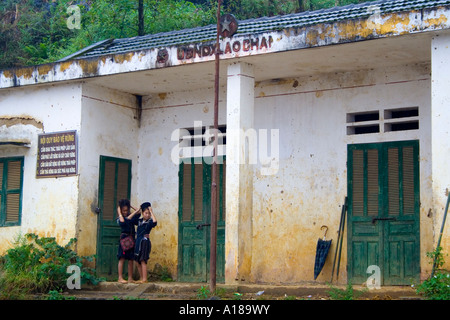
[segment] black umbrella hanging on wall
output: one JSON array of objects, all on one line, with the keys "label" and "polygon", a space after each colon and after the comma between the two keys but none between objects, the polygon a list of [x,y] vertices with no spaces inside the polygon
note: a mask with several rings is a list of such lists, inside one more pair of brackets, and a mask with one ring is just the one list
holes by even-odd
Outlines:
[{"label": "black umbrella hanging on wall", "polygon": [[324,225],[320,229],[326,228],[325,233],[323,239],[319,238],[317,243],[316,250],[315,262],[314,271],[314,280],[317,280],[316,279],[320,273],[325,263],[331,244],[332,240],[326,240],[326,234],[328,230],[328,227]]}]

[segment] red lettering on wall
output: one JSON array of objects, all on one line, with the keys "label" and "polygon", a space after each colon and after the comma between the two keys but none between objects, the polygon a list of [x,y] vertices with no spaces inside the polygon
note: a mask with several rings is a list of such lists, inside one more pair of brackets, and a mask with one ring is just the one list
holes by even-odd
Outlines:
[{"label": "red lettering on wall", "polygon": [[239,52],[241,48],[241,45],[239,41],[235,41],[232,46],[233,47],[233,51],[235,52]]},{"label": "red lettering on wall", "polygon": [[[219,48],[218,55],[223,53],[228,54],[233,53],[239,53],[241,50],[245,52],[255,50],[270,49],[273,42],[272,36],[267,37],[269,38],[263,37],[261,39],[257,38],[249,39],[237,40],[233,42],[226,42],[225,47]],[[184,47],[182,46],[177,48],[177,56],[178,60],[206,57],[215,55],[217,50],[215,44],[207,44],[199,46],[195,45],[190,47]]]},{"label": "red lettering on wall", "polygon": [[231,50],[231,46],[229,42],[226,44],[226,45],[224,53],[226,54],[229,53],[233,52]]},{"label": "red lettering on wall", "polygon": [[249,51],[250,49],[250,41],[249,39],[245,39],[244,41],[243,39],[243,50],[245,51]]},{"label": "red lettering on wall", "polygon": [[194,59],[196,56],[200,57],[202,56],[200,47],[196,46],[195,46],[193,50],[194,50]]},{"label": "red lettering on wall", "polygon": [[188,59],[190,59],[194,57],[194,48],[189,48],[191,47],[187,48],[186,49],[185,54],[185,58]]},{"label": "red lettering on wall", "polygon": [[261,41],[261,44],[260,49],[265,48],[267,49],[267,42],[265,37],[263,37]]},{"label": "red lettering on wall", "polygon": [[184,48],[180,47],[178,47],[177,50],[177,56],[179,60],[183,60],[184,58]]},{"label": "red lettering on wall", "polygon": [[255,38],[257,39],[251,39],[251,49],[252,51],[254,47],[255,47],[257,51],[259,44],[259,38]]}]

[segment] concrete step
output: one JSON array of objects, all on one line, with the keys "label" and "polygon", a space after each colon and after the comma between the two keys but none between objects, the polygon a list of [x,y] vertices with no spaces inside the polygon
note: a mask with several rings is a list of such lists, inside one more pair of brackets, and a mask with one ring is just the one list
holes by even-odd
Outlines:
[{"label": "concrete step", "polygon": [[[81,290],[67,290],[67,295],[74,296],[78,299],[98,300],[111,299],[172,299],[176,300],[185,299],[196,299],[199,289],[203,287],[209,288],[207,283],[154,282],[142,284],[132,283],[123,284],[116,282],[101,282],[98,286],[84,285]],[[249,298],[254,299],[277,299],[287,297],[294,297],[302,299],[311,299],[320,300],[329,299],[330,286],[322,284],[311,284],[288,285],[250,284],[229,285],[223,284],[217,284],[216,288],[229,297],[236,293],[242,294],[243,299]],[[358,291],[362,290],[365,292],[361,295],[361,299],[380,300],[419,300],[422,298],[416,294],[414,289],[408,286],[388,286],[377,289],[368,290],[367,288],[354,285],[353,289]],[[333,285],[334,289],[335,287],[345,291],[346,285]],[[256,294],[263,292],[260,296]]]}]

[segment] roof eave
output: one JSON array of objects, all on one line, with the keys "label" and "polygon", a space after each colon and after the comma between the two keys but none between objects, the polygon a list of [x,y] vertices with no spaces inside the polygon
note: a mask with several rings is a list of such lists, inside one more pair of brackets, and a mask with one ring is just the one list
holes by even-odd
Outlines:
[{"label": "roof eave", "polygon": [[[247,35],[237,34],[232,39],[226,38],[221,41],[221,59],[230,59],[252,55],[280,52],[290,50],[297,50],[346,43],[426,32],[450,29],[450,6],[383,14],[375,13],[367,18],[343,20],[298,27],[284,28],[276,31]],[[115,54],[75,59],[76,53],[70,59],[36,66],[11,69],[0,71],[0,89],[10,88],[31,85],[83,79],[114,74],[162,68],[202,62],[214,61],[215,57],[213,53],[214,41],[188,44],[181,44],[165,47],[152,48]],[[257,39],[262,42],[264,37],[265,45],[259,44],[260,47],[246,51],[242,48],[238,51],[234,50],[233,43],[238,42],[242,43]],[[191,56],[183,55],[184,49],[205,47],[205,55],[199,54]],[[94,44],[98,46],[105,45],[109,40]],[[166,54],[165,58],[161,60],[161,53]],[[210,49],[206,50],[209,45]]]}]

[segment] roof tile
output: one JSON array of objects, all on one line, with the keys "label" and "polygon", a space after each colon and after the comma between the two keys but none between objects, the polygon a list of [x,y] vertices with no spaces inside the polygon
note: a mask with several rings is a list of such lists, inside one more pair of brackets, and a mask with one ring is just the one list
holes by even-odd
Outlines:
[{"label": "roof tile", "polygon": [[[364,18],[370,16],[373,12],[372,8],[375,6],[379,7],[381,14],[386,13],[416,10],[450,5],[450,0],[381,0],[349,5],[341,7],[337,7],[280,16],[258,18],[239,21],[238,35],[253,34],[268,32],[287,28],[307,26],[322,23],[327,23],[344,20]],[[70,55],[76,59],[93,57],[97,56],[122,53],[161,47],[209,41],[214,41],[216,38],[216,24],[206,26],[135,37],[120,39],[115,39],[105,45],[93,45],[91,50],[82,50],[77,54]]]}]

